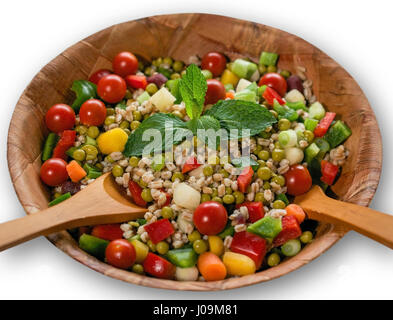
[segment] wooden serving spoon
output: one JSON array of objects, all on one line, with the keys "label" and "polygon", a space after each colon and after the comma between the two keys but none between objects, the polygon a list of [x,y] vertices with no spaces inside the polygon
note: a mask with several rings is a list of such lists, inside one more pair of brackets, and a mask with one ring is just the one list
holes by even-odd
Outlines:
[{"label": "wooden serving spoon", "polygon": [[48,235],[55,232],[67,229],[83,226],[112,223],[118,223],[143,217],[147,209],[139,207],[131,202],[114,180],[110,173],[106,173],[100,177],[94,182],[67,200],[45,210],[14,220],[0,224],[0,251],[42,235]]},{"label": "wooden serving spoon", "polygon": [[295,198],[294,202],[303,208],[309,218],[334,224],[339,224],[356,231],[385,245],[393,249],[393,215],[382,213],[370,208],[336,200],[328,197],[319,186],[313,186],[309,192]]}]

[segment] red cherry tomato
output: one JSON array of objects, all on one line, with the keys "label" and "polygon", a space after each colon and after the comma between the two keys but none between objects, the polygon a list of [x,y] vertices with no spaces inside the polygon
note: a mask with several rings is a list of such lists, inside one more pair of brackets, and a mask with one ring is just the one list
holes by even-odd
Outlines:
[{"label": "red cherry tomato", "polygon": [[127,89],[126,84],[123,78],[119,76],[114,74],[110,74],[102,78],[98,83],[97,88],[97,92],[100,97],[105,101],[109,103],[116,103],[121,101],[124,97]]},{"label": "red cherry tomato", "polygon": [[48,110],[45,117],[45,121],[46,125],[51,132],[59,133],[65,130],[71,129],[74,127],[76,118],[74,110],[69,106],[65,104],[55,104]]},{"label": "red cherry tomato", "polygon": [[105,120],[106,116],[106,109],[105,104],[101,101],[97,99],[89,99],[82,104],[79,114],[81,123],[85,125],[92,126],[99,126],[103,124]]},{"label": "red cherry tomato", "polygon": [[127,75],[134,74],[137,72],[138,68],[138,60],[135,56],[135,55],[130,52],[125,51],[117,54],[114,59],[112,64],[114,72],[122,77],[126,77]]},{"label": "red cherry tomato", "polygon": [[106,259],[108,263],[114,266],[119,268],[126,269],[130,268],[134,264],[136,257],[136,252],[134,246],[128,241],[124,239],[117,239],[119,240],[114,240],[109,243],[106,249],[105,254]]},{"label": "red cherry tomato", "polygon": [[227,221],[228,217],[227,212],[224,206],[218,202],[212,201],[202,202],[194,211],[193,221],[195,225],[199,232],[205,235],[215,235],[221,232],[225,228]]},{"label": "red cherry tomato", "polygon": [[129,75],[125,77],[125,82],[126,80],[127,85],[135,89],[145,89],[147,85],[147,80],[145,76],[141,75]]},{"label": "red cherry tomato", "polygon": [[107,75],[112,74],[112,71],[111,71],[107,69],[100,69],[94,73],[90,76],[88,80],[93,83],[97,85],[99,81],[102,78]]},{"label": "red cherry tomato", "polygon": [[205,54],[202,60],[201,65],[201,69],[203,70],[207,70],[211,71],[214,77],[216,77],[220,76],[225,69],[226,67],[227,61],[225,57],[225,56],[220,53],[216,52],[210,52],[206,54]]},{"label": "red cherry tomato", "polygon": [[208,104],[215,104],[216,102],[220,100],[224,100],[226,97],[226,93],[224,85],[219,81],[215,79],[207,79],[207,90],[205,98],[205,105]]},{"label": "red cherry tomato", "polygon": [[67,162],[62,159],[58,158],[52,158],[45,161],[41,167],[40,172],[40,177],[44,183],[50,186],[57,186],[65,182],[68,178],[68,174],[66,168]]},{"label": "red cherry tomato", "polygon": [[306,193],[310,189],[312,185],[312,179],[310,174],[307,168],[301,165],[297,164],[298,165],[292,165],[289,169],[285,175],[287,190],[288,194],[296,196]]},{"label": "red cherry tomato", "polygon": [[266,85],[272,88],[279,93],[281,97],[284,96],[287,90],[287,83],[284,77],[277,73],[266,73],[260,80],[258,86]]}]

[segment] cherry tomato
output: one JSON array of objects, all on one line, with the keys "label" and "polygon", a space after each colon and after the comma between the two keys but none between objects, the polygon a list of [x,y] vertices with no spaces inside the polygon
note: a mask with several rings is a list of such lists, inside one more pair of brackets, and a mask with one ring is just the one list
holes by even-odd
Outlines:
[{"label": "cherry tomato", "polygon": [[89,99],[82,104],[79,114],[81,123],[85,125],[92,126],[99,126],[103,124],[105,120],[106,116],[106,109],[105,104],[101,101],[97,99]]},{"label": "cherry tomato", "polygon": [[206,54],[205,54],[202,60],[201,65],[201,69],[203,70],[207,70],[211,71],[214,77],[216,77],[220,76],[225,69],[226,67],[227,61],[225,57],[225,56],[220,53],[216,52],[210,52]]},{"label": "cherry tomato", "polygon": [[134,246],[128,241],[124,239],[117,239],[119,240],[114,240],[109,243],[106,249],[105,254],[106,259],[108,263],[114,266],[119,268],[126,269],[130,268],[134,264],[136,257],[136,252]]},{"label": "cherry tomato", "polygon": [[207,90],[205,98],[205,104],[214,104],[218,101],[220,100],[224,100],[226,96],[226,91],[224,85],[219,81],[215,79],[207,79]]},{"label": "cherry tomato", "polygon": [[125,51],[117,54],[114,59],[112,64],[114,72],[122,77],[126,77],[127,75],[134,74],[137,72],[138,68],[138,60],[135,56],[135,55],[130,52]]},{"label": "cherry tomato", "polygon": [[201,234],[208,235],[215,235],[221,232],[225,228],[227,221],[228,217],[227,212],[224,206],[218,202],[212,201],[202,202],[194,211],[193,221],[196,227]]},{"label": "cherry tomato", "polygon": [[50,186],[57,186],[65,182],[68,178],[68,174],[66,168],[67,162],[62,159],[58,158],[52,158],[45,161],[41,167],[40,172],[40,177],[44,183]]},{"label": "cherry tomato", "polygon": [[97,88],[97,92],[100,97],[105,101],[109,103],[116,103],[121,101],[124,97],[127,89],[126,84],[123,78],[119,76],[114,74],[110,74],[102,78],[98,83]]},{"label": "cherry tomato", "polygon": [[102,78],[107,75],[112,74],[112,71],[111,71],[107,69],[100,69],[94,73],[90,76],[88,80],[93,83],[97,85],[99,81]]},{"label": "cherry tomato", "polygon": [[76,118],[74,110],[69,106],[65,104],[55,104],[48,110],[45,117],[45,121],[46,125],[51,132],[59,133],[65,130],[71,129],[74,127]]},{"label": "cherry tomato", "polygon": [[258,86],[266,85],[272,88],[280,94],[280,96],[284,96],[287,90],[287,83],[284,77],[277,73],[266,73],[260,80]]},{"label": "cherry tomato", "polygon": [[295,165],[291,165],[289,169],[285,175],[287,191],[289,195],[297,196],[305,193],[311,188],[312,184],[312,179],[310,174],[307,168],[299,164]]}]

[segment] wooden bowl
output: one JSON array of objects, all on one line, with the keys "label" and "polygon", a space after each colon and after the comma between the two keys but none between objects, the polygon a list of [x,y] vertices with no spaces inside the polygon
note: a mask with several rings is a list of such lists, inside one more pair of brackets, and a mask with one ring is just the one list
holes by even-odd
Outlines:
[{"label": "wooden bowl", "polygon": [[[35,76],[18,101],[10,125],[8,139],[8,163],[13,184],[20,201],[28,215],[48,207],[49,192],[39,179],[40,155],[44,139],[48,133],[44,123],[44,114],[55,103],[72,103],[74,97],[70,89],[72,82],[78,79],[85,79],[98,68],[111,67],[111,59],[120,51],[128,50],[147,60],[161,56],[170,56],[187,62],[189,57],[196,54],[200,57],[210,51],[223,52],[232,59],[241,56],[256,60],[262,50],[280,53],[279,67],[295,71],[296,66],[307,67],[307,77],[313,80],[313,90],[317,97],[329,110],[337,113],[351,127],[353,134],[346,144],[351,153],[334,188],[339,199],[365,206],[369,204],[377,188],[382,164],[382,147],[380,134],[374,114],[365,96],[353,78],[337,63],[317,48],[296,36],[268,26],[221,16],[202,14],[175,14],[151,17],[112,26],[77,43],[66,50],[49,63]],[[147,277],[115,268],[98,260],[79,249],[73,238],[65,231],[50,235],[48,239],[59,248],[78,261],[97,271],[114,278],[136,284],[159,288],[182,290],[219,290],[235,288],[270,280],[286,274],[306,264],[327,250],[347,232],[343,227],[320,223],[315,241],[308,245],[296,256],[275,267],[252,275],[215,282],[178,282]]]}]

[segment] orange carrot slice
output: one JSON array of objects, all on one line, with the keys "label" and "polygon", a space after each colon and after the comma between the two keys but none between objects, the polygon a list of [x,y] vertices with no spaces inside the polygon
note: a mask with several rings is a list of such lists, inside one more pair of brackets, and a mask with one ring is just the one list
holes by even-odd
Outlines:
[{"label": "orange carrot slice", "polygon": [[77,182],[79,181],[87,175],[86,171],[74,160],[72,160],[66,167],[66,169],[68,173],[69,176],[73,182]]},{"label": "orange carrot slice", "polygon": [[298,222],[299,224],[303,222],[306,216],[305,212],[304,211],[299,205],[295,204],[290,204],[285,208],[286,212],[286,216],[294,216]]},{"label": "orange carrot slice", "polygon": [[206,252],[199,256],[197,265],[200,272],[206,281],[213,281],[222,280],[226,278],[227,272],[226,268],[224,264],[220,258],[211,252]]}]

